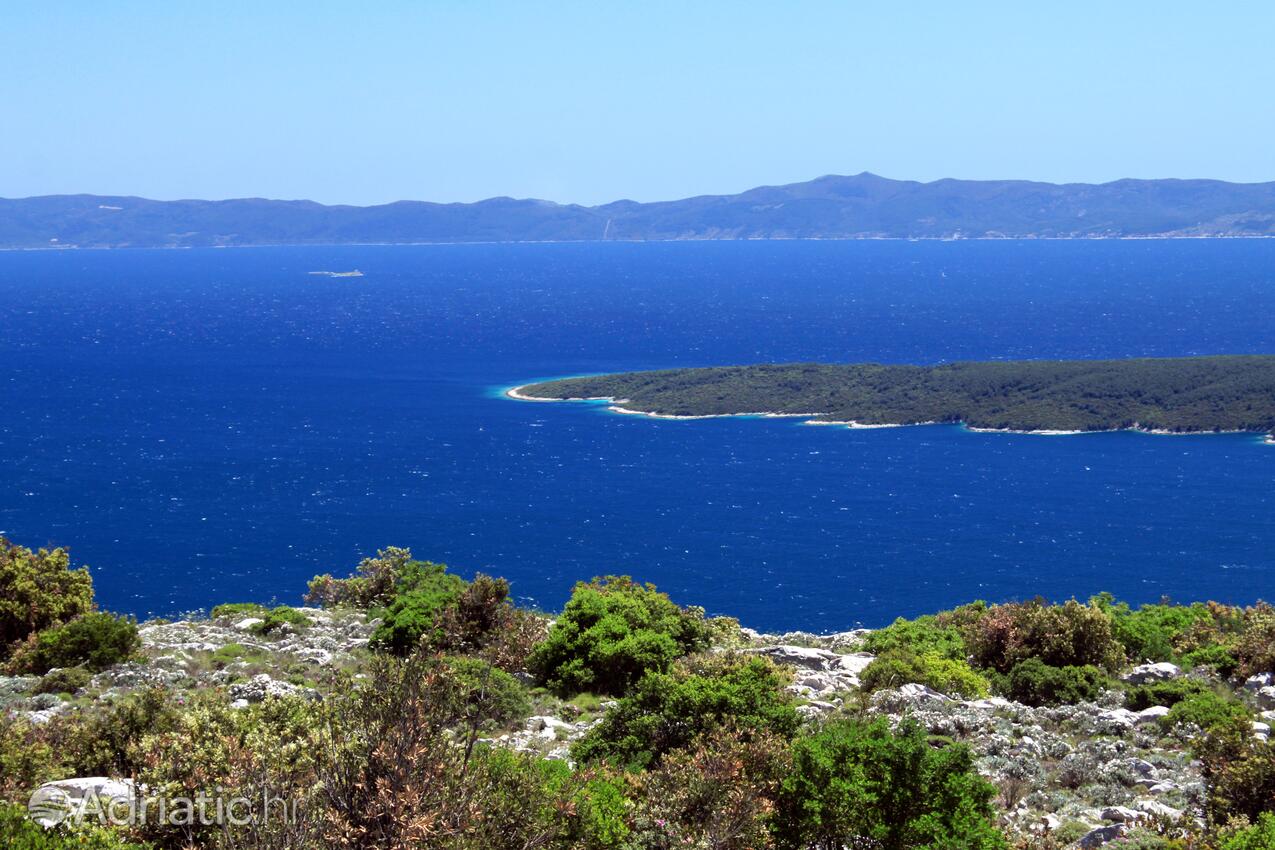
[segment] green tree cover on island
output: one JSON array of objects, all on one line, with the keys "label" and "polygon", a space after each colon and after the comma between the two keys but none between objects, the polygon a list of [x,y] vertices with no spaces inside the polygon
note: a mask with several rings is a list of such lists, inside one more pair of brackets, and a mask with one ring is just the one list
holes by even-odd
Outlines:
[{"label": "green tree cover on island", "polygon": [[544,399],[614,398],[627,410],[682,416],[746,414],[764,412],[808,416],[815,421],[852,421],[864,424],[964,423],[972,427],[997,429],[1087,431],[1132,428],[1178,432],[1244,431],[1268,433],[1275,429],[1275,356],[1215,356],[1207,357],[1106,360],[960,362],[934,366],[811,363],[695,368],[626,373],[550,381],[521,387],[519,394]]},{"label": "green tree cover on island", "polygon": [[[351,669],[335,670],[318,683],[323,700],[282,697],[232,709],[221,684],[196,688],[150,687],[87,700],[40,723],[0,714],[0,803],[21,804],[42,781],[73,776],[131,776],[152,793],[182,797],[214,786],[232,795],[270,794],[303,801],[299,822],[246,829],[158,824],[125,829],[34,832],[18,812],[0,805],[0,845],[35,850],[153,848],[472,850],[670,850],[674,847],[758,850],[813,848],[1056,848],[1029,836],[1015,844],[999,832],[997,789],[977,773],[969,747],[934,735],[905,718],[895,724],[853,698],[828,716],[804,716],[788,669],[749,651],[736,623],[676,603],[652,586],[615,576],[578,584],[557,620],[513,607],[502,579],[464,580],[399,548],[362,561],[352,579],[321,577],[311,587],[326,605],[381,615],[410,611],[397,640],[381,640]],[[1169,705],[1160,733],[1188,742],[1207,782],[1197,815],[1171,834],[1140,829],[1128,845],[1165,850],[1244,850],[1269,846],[1275,808],[1275,746],[1253,735],[1253,709],[1237,695],[1245,676],[1275,672],[1275,609],[1268,605],[1125,605],[1104,594],[1087,601],[975,603],[873,630],[865,646],[878,657],[862,674],[863,692],[915,682],[967,697],[991,692],[1036,705],[1092,700],[1103,690],[1132,710]],[[575,765],[493,745],[498,734],[582,688],[606,690],[616,698],[571,750]],[[44,676],[43,693],[87,688],[94,648],[66,628],[92,619],[90,594],[85,612],[27,633],[23,612],[8,609],[0,626],[18,635],[18,648],[49,646],[85,656],[78,667]],[[22,586],[33,610],[48,610],[71,563],[6,544],[7,586]],[[1190,677],[1126,687],[1113,677],[1151,658],[1200,668]],[[223,621],[279,611],[241,603],[217,608]],[[305,628],[299,611],[280,611],[278,629]]]}]

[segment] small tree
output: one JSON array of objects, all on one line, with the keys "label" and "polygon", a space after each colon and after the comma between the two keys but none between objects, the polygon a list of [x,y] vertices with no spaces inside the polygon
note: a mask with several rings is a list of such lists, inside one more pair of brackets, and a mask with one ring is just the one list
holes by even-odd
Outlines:
[{"label": "small tree", "polygon": [[831,722],[814,734],[794,741],[792,770],[782,782],[774,825],[775,845],[786,850],[802,850],[811,846],[826,850],[865,846],[891,850],[910,848],[961,848],[985,850],[1005,847],[1004,837],[994,828],[991,802],[996,789],[976,774],[969,749],[958,744],[939,749],[931,747],[921,726],[907,719],[895,733],[883,718],[872,721],[853,719]]},{"label": "small tree", "polygon": [[71,570],[69,551],[63,548],[31,550],[0,537],[0,658],[7,657],[14,647],[36,632],[68,621],[93,610],[93,592],[92,583],[87,567]]},{"label": "small tree", "polygon": [[528,661],[531,669],[545,686],[564,695],[586,691],[622,695],[647,672],[666,672],[676,658],[707,648],[711,634],[701,613],[684,610],[650,584],[638,584],[630,578],[610,576],[577,585],[561,616]]}]

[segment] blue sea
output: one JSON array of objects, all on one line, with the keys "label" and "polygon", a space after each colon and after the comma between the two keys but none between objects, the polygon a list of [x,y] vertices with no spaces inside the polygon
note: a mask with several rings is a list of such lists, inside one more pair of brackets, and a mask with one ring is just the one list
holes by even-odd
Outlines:
[{"label": "blue sea", "polygon": [[[1275,448],[1250,435],[1163,437],[1126,433],[1056,437],[972,433],[954,425],[858,431],[760,419],[669,421],[611,414],[597,404],[530,404],[503,399],[502,389],[537,378],[621,370],[770,361],[933,363],[953,359],[1122,357],[1275,352],[1275,241],[767,242],[414,246],[0,253],[0,532],[25,545],[63,544],[91,568],[102,605],[141,616],[173,613],[233,600],[296,602],[316,572],[345,573],[379,547],[399,544],[468,576],[479,570],[509,577],[519,601],[555,610],[580,578],[623,572],[757,628],[839,630],[981,599],[1085,597],[1103,589],[1133,601],[1217,599],[1245,603],[1270,594],[1275,566]],[[309,271],[357,269],[363,278],[314,277]]]}]

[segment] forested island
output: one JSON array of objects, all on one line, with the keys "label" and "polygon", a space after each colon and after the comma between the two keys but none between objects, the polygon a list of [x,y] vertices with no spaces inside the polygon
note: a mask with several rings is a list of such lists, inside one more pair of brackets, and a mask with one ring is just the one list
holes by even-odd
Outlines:
[{"label": "forested island", "polygon": [[671,417],[692,417],[761,414],[807,417],[809,423],[875,427],[929,423],[963,423],[971,428],[1054,433],[1132,429],[1170,433],[1242,432],[1269,433],[1275,429],[1275,355],[1103,360],[954,362],[935,366],[801,363],[659,370],[563,379],[531,384],[508,391],[511,397],[527,400],[609,399],[617,411]]}]

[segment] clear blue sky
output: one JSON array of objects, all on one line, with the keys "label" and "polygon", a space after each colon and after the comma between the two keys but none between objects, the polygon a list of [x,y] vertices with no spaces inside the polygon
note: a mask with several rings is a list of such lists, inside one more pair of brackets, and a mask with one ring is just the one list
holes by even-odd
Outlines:
[{"label": "clear blue sky", "polygon": [[4,0],[0,13],[0,197],[80,192],[169,198],[263,196],[364,204],[405,198],[466,201],[503,194],[583,203],[674,198],[867,170],[892,177],[928,180],[943,177],[1102,181],[1123,177],[1204,176],[1240,181],[1275,180],[1275,3],[1263,2],[840,2],[393,2],[129,2]]}]

